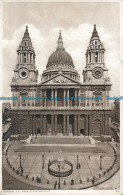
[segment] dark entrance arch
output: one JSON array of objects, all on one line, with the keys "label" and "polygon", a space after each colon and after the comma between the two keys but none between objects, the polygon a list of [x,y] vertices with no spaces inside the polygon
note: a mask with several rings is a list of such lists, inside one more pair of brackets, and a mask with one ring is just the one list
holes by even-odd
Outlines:
[{"label": "dark entrance arch", "polygon": [[37,134],[40,134],[41,132],[40,128],[37,128]]}]

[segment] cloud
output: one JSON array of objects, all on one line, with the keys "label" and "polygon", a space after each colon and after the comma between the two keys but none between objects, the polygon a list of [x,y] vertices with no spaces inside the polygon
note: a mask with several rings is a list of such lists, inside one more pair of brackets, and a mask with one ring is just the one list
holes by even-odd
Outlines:
[{"label": "cloud", "polygon": [[[62,34],[65,50],[72,56],[75,67],[78,71],[79,72],[81,77],[81,82],[82,80],[82,72],[85,66],[85,55],[88,44],[92,34],[93,26],[94,25],[86,24],[80,24],[77,28],[71,27],[67,29],[63,28],[62,29]],[[38,80],[40,83],[40,76],[45,68],[46,70],[46,65],[49,57],[51,53],[55,51],[57,46],[58,32],[59,34],[60,27],[53,28],[49,31],[47,36],[43,35],[33,24],[28,24],[29,32],[36,55],[36,67],[39,71],[39,80]],[[27,24],[20,26],[20,28],[16,30],[15,31],[12,38],[8,40],[7,39],[3,40],[3,74],[4,76],[6,71],[6,77],[3,76],[3,86],[4,91],[5,95],[11,94],[9,85],[14,74],[13,71],[17,63],[17,56],[16,51],[21,41],[24,34],[25,28]],[[104,46],[106,49],[105,61],[108,68],[111,69],[109,73],[110,73],[111,79],[113,82],[113,86],[115,90],[111,91],[115,94],[116,86],[116,78],[114,83],[114,74],[117,79],[117,83],[118,85],[120,81],[118,80],[119,76],[119,70],[118,72],[120,66],[119,59],[119,51],[118,42],[115,36],[115,32],[111,34],[108,32],[103,28],[99,26],[97,30],[102,42],[103,42]],[[117,93],[119,93],[119,89],[117,87]]]}]

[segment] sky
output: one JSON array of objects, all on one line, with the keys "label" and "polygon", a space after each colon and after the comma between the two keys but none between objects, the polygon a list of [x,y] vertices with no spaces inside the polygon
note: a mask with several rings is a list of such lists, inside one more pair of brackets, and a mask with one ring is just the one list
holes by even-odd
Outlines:
[{"label": "sky", "polygon": [[75,67],[78,71],[80,75],[81,81],[83,81],[82,72],[86,65],[85,56],[86,50],[90,40],[92,33],[94,24],[96,24],[98,33],[100,38],[103,43],[106,50],[105,55],[105,60],[106,66],[109,70],[109,76],[111,79],[112,85],[112,89],[109,96],[118,96],[120,93],[120,7],[118,2],[106,2],[90,3],[78,2],[74,3],[68,2],[70,3],[43,2],[33,3],[29,2],[23,3],[5,3],[4,1],[3,8],[3,40],[2,44],[3,48],[3,54],[2,67],[3,75],[2,79],[3,87],[3,96],[12,96],[10,87],[11,81],[14,75],[13,71],[16,66],[17,62],[17,54],[16,52],[19,45],[20,44],[25,31],[26,25],[28,25],[29,32],[36,55],[36,67],[39,71],[39,75],[38,82],[42,81],[41,80],[41,76],[42,72],[46,69],[47,62],[50,55],[56,50],[59,30],[62,30],[62,34],[64,45],[65,50],[70,54],[73,60]]}]

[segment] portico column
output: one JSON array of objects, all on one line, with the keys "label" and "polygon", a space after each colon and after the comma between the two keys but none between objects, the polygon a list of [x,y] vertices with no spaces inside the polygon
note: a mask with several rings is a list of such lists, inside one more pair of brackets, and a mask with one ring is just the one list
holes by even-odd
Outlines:
[{"label": "portico column", "polygon": [[67,115],[67,135],[69,135],[69,115]]},{"label": "portico column", "polygon": [[57,135],[57,115],[55,115],[55,135]]},{"label": "portico column", "polygon": [[40,121],[41,119],[40,127],[41,131],[40,134],[43,135],[43,127],[42,129],[43,125],[43,116],[41,114]]},{"label": "portico column", "polygon": [[80,135],[80,115],[78,115],[78,133],[77,133],[79,137]]},{"label": "portico column", "polygon": [[75,105],[77,108],[77,89],[75,89],[75,99],[76,97],[75,101]]},{"label": "portico column", "polygon": [[89,135],[93,134],[92,133],[92,117],[93,116],[89,115]]},{"label": "portico column", "polygon": [[86,133],[84,134],[88,135],[88,115],[86,115]]},{"label": "portico column", "polygon": [[[78,106],[81,107],[81,99],[79,99],[78,102]],[[80,96],[80,89],[78,89],[78,96]]]},{"label": "portico column", "polygon": [[33,116],[33,135],[37,134],[36,133],[36,126],[35,122],[36,122],[35,116]]},{"label": "portico column", "polygon": [[54,135],[54,115],[51,115],[51,134]]},{"label": "portico column", "polygon": [[63,115],[63,135],[66,135],[66,115]]},{"label": "portico column", "polygon": [[52,108],[53,106],[53,101],[54,103],[53,96],[53,89],[51,89],[51,99],[52,97],[51,104]]},{"label": "portico column", "polygon": [[69,95],[69,89],[67,89],[67,107],[69,107],[69,99],[68,101]]},{"label": "portico column", "polygon": [[45,108],[46,106],[46,102],[47,104],[46,97],[46,88],[44,91],[44,99],[45,97],[44,103]]},{"label": "portico column", "polygon": [[46,116],[45,114],[43,120],[44,118],[43,122],[44,120],[43,124],[44,130],[43,132],[45,136],[47,132],[47,130],[46,117]]},{"label": "portico column", "polygon": [[66,102],[65,98],[66,94],[66,89],[64,89],[64,95],[63,99],[64,97],[63,102],[64,102],[63,106],[65,107],[66,106]]},{"label": "portico column", "polygon": [[[40,100],[41,104],[40,104],[42,108],[43,103],[42,105],[42,102],[44,100]],[[41,99],[42,97],[42,88],[41,90]]]},{"label": "portico column", "polygon": [[78,116],[74,115],[74,134],[76,137],[77,133],[77,117]]},{"label": "portico column", "polygon": [[[57,98],[57,89],[55,89],[55,98]],[[59,100],[55,99],[55,106],[57,109],[57,101]]]}]

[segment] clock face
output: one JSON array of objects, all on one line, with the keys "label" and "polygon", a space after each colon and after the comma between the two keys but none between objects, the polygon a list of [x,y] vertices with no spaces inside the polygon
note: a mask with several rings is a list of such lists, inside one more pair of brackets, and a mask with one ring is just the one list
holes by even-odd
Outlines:
[{"label": "clock face", "polygon": [[25,79],[28,77],[28,70],[26,69],[21,69],[19,72],[19,74],[20,78]]},{"label": "clock face", "polygon": [[103,72],[102,68],[98,67],[97,67],[93,69],[92,73],[94,77],[94,78],[98,79],[102,77],[103,73]]}]

